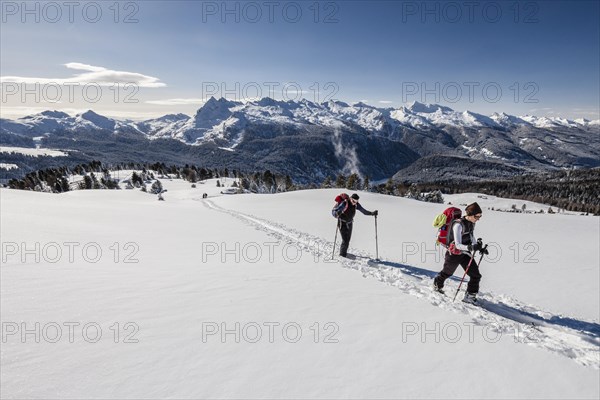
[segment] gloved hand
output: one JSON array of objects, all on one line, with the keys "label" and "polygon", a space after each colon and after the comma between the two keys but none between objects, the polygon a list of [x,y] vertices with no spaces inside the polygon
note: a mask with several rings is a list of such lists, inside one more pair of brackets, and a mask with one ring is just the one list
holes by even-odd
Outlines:
[{"label": "gloved hand", "polygon": [[486,245],[480,250],[479,250],[481,254],[485,255],[489,255],[489,252],[487,248],[487,245]]},{"label": "gloved hand", "polygon": [[477,252],[482,250],[483,246],[482,242],[478,241],[478,242],[470,246],[470,251]]},{"label": "gloved hand", "polygon": [[374,217],[378,216],[378,210],[376,210],[372,212],[371,215],[376,216]]},{"label": "gloved hand", "polygon": [[455,247],[455,243],[454,242],[449,245],[448,250],[452,255],[459,255],[463,253],[458,249]]},{"label": "gloved hand", "polygon": [[478,250],[481,254],[488,255],[489,255],[489,251],[487,249],[487,245],[484,246],[481,238],[478,238],[476,243],[475,244],[471,246],[470,244],[469,248],[469,251],[477,252]]}]

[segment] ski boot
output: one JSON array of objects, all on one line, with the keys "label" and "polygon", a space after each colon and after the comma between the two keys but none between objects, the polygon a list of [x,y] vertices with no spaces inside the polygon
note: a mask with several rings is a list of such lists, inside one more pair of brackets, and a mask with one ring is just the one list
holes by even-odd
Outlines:
[{"label": "ski boot", "polygon": [[445,294],[445,292],[441,286],[438,286],[437,282],[434,279],[433,286],[433,290],[442,294]]},{"label": "ski boot", "polygon": [[470,293],[466,292],[464,297],[462,301],[466,303],[473,304],[477,304],[477,300],[476,293]]}]

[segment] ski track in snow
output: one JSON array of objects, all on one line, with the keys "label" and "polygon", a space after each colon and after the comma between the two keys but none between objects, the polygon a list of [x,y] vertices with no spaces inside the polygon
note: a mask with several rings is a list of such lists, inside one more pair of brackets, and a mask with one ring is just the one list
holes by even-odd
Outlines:
[{"label": "ski track in snow", "polygon": [[[447,281],[445,296],[432,290],[432,279],[438,273],[424,269],[387,260],[370,263],[371,257],[369,253],[351,248],[349,252],[355,255],[356,259],[336,259],[343,267],[359,271],[365,278],[372,277],[384,283],[396,287],[404,293],[429,301],[432,305],[470,316],[476,325],[485,326],[491,338],[495,336],[513,335],[515,341],[543,349],[567,357],[584,366],[600,369],[600,324],[566,316],[553,314],[505,295],[488,292],[480,292],[478,296],[478,307],[461,302],[462,292],[458,295],[455,302],[452,301],[459,281],[455,276]],[[279,240],[295,245],[300,250],[308,252],[323,260],[331,259],[333,252],[333,243],[322,238],[293,229],[277,223],[218,206],[209,200],[204,200],[203,204],[213,210],[228,214]]]}]

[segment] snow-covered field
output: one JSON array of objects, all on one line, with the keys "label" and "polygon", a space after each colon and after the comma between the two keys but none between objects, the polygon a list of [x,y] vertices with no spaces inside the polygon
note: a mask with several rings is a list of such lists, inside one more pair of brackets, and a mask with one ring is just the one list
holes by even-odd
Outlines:
[{"label": "snow-covered field", "polygon": [[4,146],[0,146],[0,153],[10,153],[28,155],[36,157],[41,156],[59,157],[68,155],[65,151],[61,150],[57,150],[42,148],[28,148],[20,147]]},{"label": "snow-covered field", "polygon": [[[488,207],[508,208],[519,201],[461,195],[450,198],[454,205],[478,200],[485,211],[475,233],[491,246],[490,255],[482,263],[481,307],[467,305],[430,291],[430,282],[442,265],[442,253],[434,249],[435,231],[430,222],[446,206],[363,192],[360,201],[369,210],[378,209],[379,264],[367,263],[375,254],[375,219],[357,214],[351,248],[357,260],[330,260],[336,224],[329,212],[338,189],[301,191],[272,195],[221,195],[213,179],[192,189],[188,182],[162,179],[166,201],[157,201],[155,196],[135,190],[74,191],[59,195],[0,189],[2,253],[0,290],[2,330],[0,387],[2,398],[519,398],[598,398],[600,394],[600,285],[600,218],[575,215],[521,214],[487,211]],[[446,287],[452,297],[462,274],[460,269]]]},{"label": "snow-covered field", "polygon": [[[464,206],[476,200],[484,210],[501,211],[510,211],[515,205],[517,212],[534,213],[542,211],[546,213],[550,207],[554,212],[558,212],[558,208],[530,201],[515,199],[506,199],[486,194],[468,193],[445,195],[443,195],[445,204],[449,202],[464,209]],[[561,210],[561,214],[577,215],[579,213]],[[526,208],[523,210],[523,205]]]}]

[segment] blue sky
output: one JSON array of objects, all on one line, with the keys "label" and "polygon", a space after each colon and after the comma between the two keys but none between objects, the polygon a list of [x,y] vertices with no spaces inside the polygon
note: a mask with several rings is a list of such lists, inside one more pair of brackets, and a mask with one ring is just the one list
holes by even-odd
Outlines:
[{"label": "blue sky", "polygon": [[[597,119],[600,105],[600,13],[598,1],[476,1],[472,2],[418,1],[280,1],[266,2],[136,1],[112,2],[80,2],[71,10],[58,1],[59,9],[47,2],[22,3],[2,1],[1,48],[2,116],[12,117],[46,109],[60,109],[70,112],[89,109],[111,116],[142,118],[176,112],[192,114],[209,94],[238,100],[267,94],[279,99],[306,98],[313,101],[336,99],[351,102],[364,101],[375,106],[396,107],[415,101],[444,104],[458,110],[466,109],[487,114],[498,111],[519,115],[527,114]],[[60,84],[77,82],[70,99],[65,88],[60,96],[50,82]],[[92,88],[93,96],[83,94],[84,85],[97,84],[101,89]],[[32,93],[23,98],[26,88],[41,93],[37,100]],[[126,82],[135,82],[137,89],[122,86]]]}]

